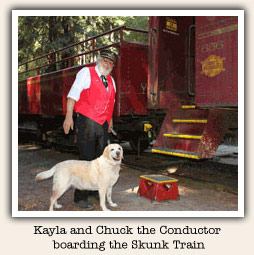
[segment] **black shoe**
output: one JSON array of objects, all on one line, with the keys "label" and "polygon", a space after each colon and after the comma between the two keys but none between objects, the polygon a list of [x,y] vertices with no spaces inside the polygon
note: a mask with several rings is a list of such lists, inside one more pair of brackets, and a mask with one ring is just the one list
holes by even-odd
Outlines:
[{"label": "black shoe", "polygon": [[81,200],[77,202],[74,202],[81,208],[87,210],[93,210],[94,208],[95,207],[88,202],[88,201]]}]

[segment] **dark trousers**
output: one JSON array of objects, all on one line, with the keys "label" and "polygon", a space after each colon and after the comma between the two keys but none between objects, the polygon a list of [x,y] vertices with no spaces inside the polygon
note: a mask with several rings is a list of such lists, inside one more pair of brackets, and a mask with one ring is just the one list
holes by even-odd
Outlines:
[{"label": "dark trousers", "polygon": [[[101,125],[90,119],[80,114],[77,114],[76,126],[77,142],[79,153],[79,160],[85,160],[89,161],[93,160],[102,155],[104,149],[107,145],[108,137],[108,125],[107,121],[102,125]],[[74,202],[78,202],[82,200],[87,201],[88,197],[91,192],[85,190],[81,190],[75,189],[74,196]]]}]

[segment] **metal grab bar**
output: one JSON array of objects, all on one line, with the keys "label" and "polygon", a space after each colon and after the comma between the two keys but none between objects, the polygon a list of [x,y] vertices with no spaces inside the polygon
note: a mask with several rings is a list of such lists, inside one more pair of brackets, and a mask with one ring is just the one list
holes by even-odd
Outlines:
[{"label": "metal grab bar", "polygon": [[191,25],[189,28],[188,43],[188,51],[187,55],[188,53],[187,60],[187,78],[188,94],[191,96],[195,96],[195,93],[191,91],[191,34],[192,30],[196,29],[195,28],[195,25]]},{"label": "metal grab bar", "polygon": [[152,87],[152,80],[151,76],[152,70],[152,57],[153,41],[153,32],[156,33],[157,33],[157,30],[153,28],[150,29],[150,35],[149,33],[150,38],[150,42],[149,55],[149,74],[150,72],[149,78],[150,86],[149,93],[154,96],[157,94],[154,90],[154,83],[153,86],[153,90]]}]

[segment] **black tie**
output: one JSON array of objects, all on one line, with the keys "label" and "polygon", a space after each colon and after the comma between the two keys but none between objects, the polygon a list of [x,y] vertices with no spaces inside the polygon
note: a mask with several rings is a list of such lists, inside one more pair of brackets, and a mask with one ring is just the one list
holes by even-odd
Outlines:
[{"label": "black tie", "polygon": [[108,83],[107,78],[103,75],[100,76],[100,77],[103,83],[106,88],[108,87]]}]

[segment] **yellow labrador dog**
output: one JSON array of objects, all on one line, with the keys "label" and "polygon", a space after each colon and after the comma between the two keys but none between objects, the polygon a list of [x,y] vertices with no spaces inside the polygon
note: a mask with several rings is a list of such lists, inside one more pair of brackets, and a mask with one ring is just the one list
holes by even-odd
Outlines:
[{"label": "yellow labrador dog", "polygon": [[118,204],[113,203],[111,198],[112,190],[113,185],[115,184],[119,177],[120,166],[123,156],[123,150],[121,146],[117,144],[109,144],[104,150],[102,155],[96,159],[92,161],[70,160],[64,161],[57,164],[52,168],[50,170],[39,173],[36,177],[36,180],[41,180],[49,178],[53,176],[53,192],[52,196],[50,200],[50,205],[49,210],[53,210],[53,207],[58,208],[63,207],[57,203],[57,199],[63,195],[65,191],[72,186],[75,188],[82,190],[99,190],[100,204],[102,210],[106,211],[110,210],[105,205],[106,196],[108,202],[111,207],[116,207]]}]

